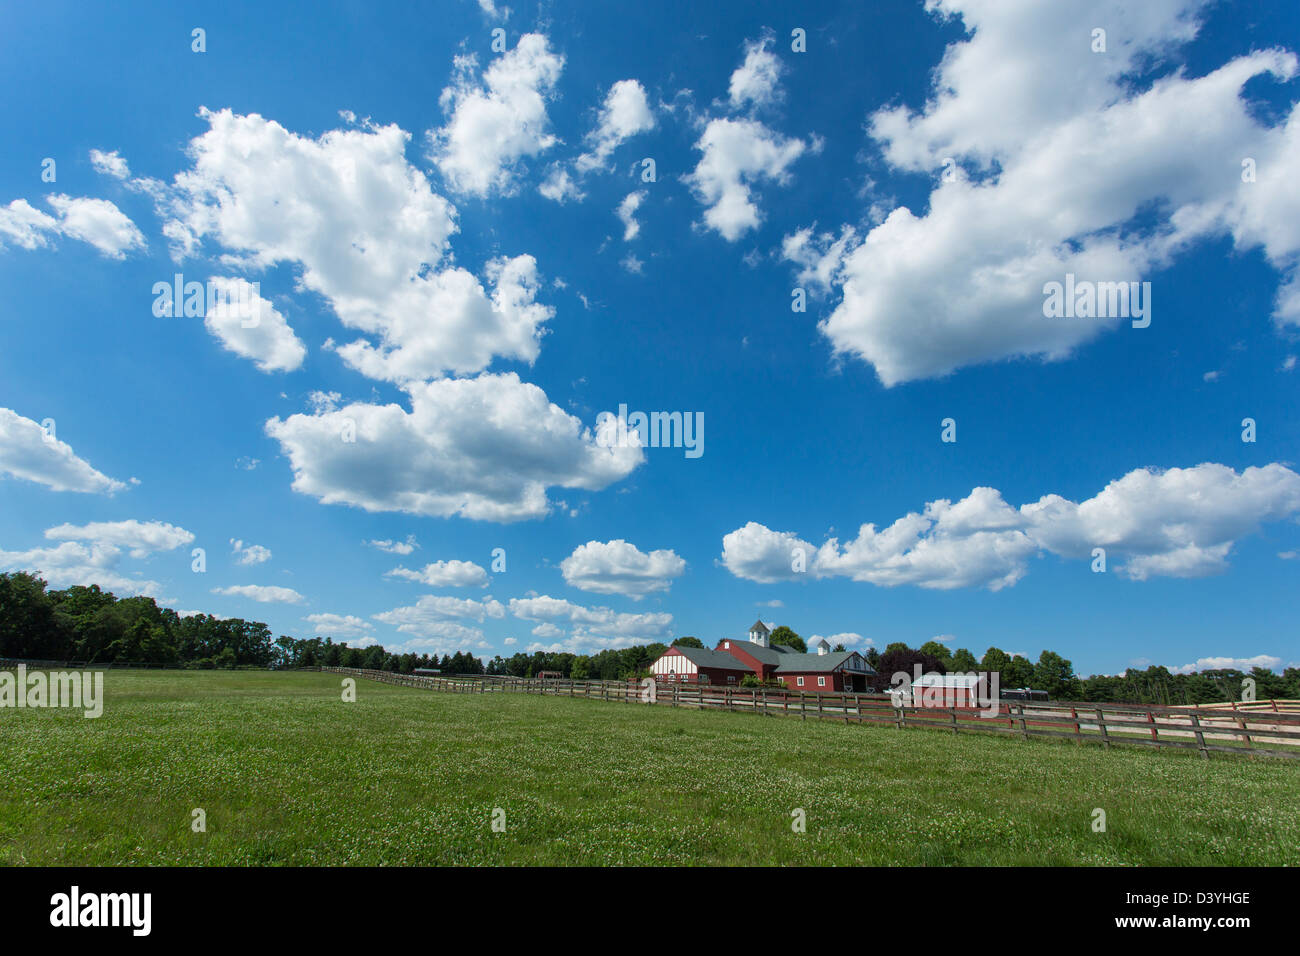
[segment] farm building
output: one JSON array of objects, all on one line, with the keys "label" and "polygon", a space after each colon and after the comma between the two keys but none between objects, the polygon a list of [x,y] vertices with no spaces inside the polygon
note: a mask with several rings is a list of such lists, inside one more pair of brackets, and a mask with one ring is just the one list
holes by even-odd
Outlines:
[{"label": "farm building", "polygon": [[685,647],[672,647],[651,666],[651,673],[659,680],[699,680],[701,675],[712,684],[737,684],[748,674],[763,680],[779,680],[791,690],[830,692],[862,692],[866,690],[866,680],[874,671],[862,656],[854,651],[832,652],[828,642],[820,640],[814,652],[802,653],[789,646],[770,643],[771,627],[758,620],[750,629],[748,640],[724,639],[712,651]]},{"label": "farm building", "polygon": [[652,664],[650,670],[656,680],[677,681],[701,681],[713,684],[738,684],[745,674],[753,673],[732,656],[707,649],[682,646],[672,646]]},{"label": "farm building", "polygon": [[960,708],[979,708],[987,704],[990,699],[988,675],[984,673],[952,674],[924,673],[911,683],[910,705],[917,707]]}]

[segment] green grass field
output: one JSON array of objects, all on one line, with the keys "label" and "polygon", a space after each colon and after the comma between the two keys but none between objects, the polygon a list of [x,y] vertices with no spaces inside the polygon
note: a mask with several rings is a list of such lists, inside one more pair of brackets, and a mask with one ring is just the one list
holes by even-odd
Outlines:
[{"label": "green grass field", "polygon": [[[102,719],[85,720],[79,711],[0,710],[0,861],[10,864],[1161,864],[1279,865],[1300,863],[1300,768],[1293,762],[1123,748],[864,726],[522,695],[451,695],[359,681],[357,703],[342,702],[339,674],[117,671],[106,674],[107,701]],[[191,830],[192,809],[206,810],[207,833]],[[1092,832],[1093,808],[1107,811],[1107,832]],[[491,817],[495,807],[505,810],[506,832],[492,832]],[[806,833],[792,833],[792,810],[806,811]]]}]

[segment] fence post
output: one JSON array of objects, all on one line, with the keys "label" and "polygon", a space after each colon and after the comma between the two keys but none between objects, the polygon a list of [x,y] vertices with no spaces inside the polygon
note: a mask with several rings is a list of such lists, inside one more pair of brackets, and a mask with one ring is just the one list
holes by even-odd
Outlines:
[{"label": "fence post", "polygon": [[1199,718],[1199,714],[1193,712],[1192,717],[1195,734],[1201,756],[1205,759],[1208,759],[1208,752],[1205,741]]},{"label": "fence post", "polygon": [[1024,705],[1019,703],[1017,714],[1018,712],[1019,721],[1023,738],[1027,740],[1029,737],[1027,726],[1024,714]]},{"label": "fence post", "polygon": [[957,715],[956,707],[950,710],[952,732],[955,736],[958,732]]},{"label": "fence post", "polygon": [[1078,720],[1077,707],[1072,704],[1071,711],[1071,715],[1074,720],[1075,738],[1076,744],[1082,744],[1082,735],[1081,726]]},{"label": "fence post", "polygon": [[1106,749],[1109,750],[1111,743],[1109,736],[1108,729],[1105,723],[1102,709],[1099,706],[1096,710],[1096,717],[1099,729]]}]

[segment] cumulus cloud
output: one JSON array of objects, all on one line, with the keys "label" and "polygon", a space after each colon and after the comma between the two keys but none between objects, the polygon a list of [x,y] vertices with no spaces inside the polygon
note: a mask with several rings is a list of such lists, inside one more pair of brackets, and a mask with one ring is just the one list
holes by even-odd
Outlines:
[{"label": "cumulus cloud", "polygon": [[415,570],[399,567],[386,572],[386,576],[396,577],[424,584],[431,587],[479,587],[486,586],[488,582],[488,575],[486,570],[476,563],[459,560],[440,560],[426,565],[421,569]]},{"label": "cumulus cloud", "polygon": [[729,241],[736,241],[747,232],[757,228],[762,218],[750,187],[766,179],[783,185],[790,180],[788,169],[806,150],[804,141],[785,137],[753,119],[718,118],[710,120],[695,147],[704,154],[694,170],[684,178],[704,208],[704,223]]},{"label": "cumulus cloud", "polygon": [[515,48],[495,58],[479,79],[477,59],[473,55],[456,57],[456,75],[440,97],[440,105],[450,115],[446,126],[430,133],[432,159],[454,191],[482,197],[494,192],[511,192],[519,162],[548,150],[559,141],[550,133],[546,103],[562,71],[565,59],[550,50],[546,35],[531,33],[521,36]]},{"label": "cumulus cloud", "polygon": [[305,603],[305,598],[298,592],[290,588],[278,586],[246,585],[239,585],[220,588],[213,588],[211,593],[221,595],[243,597],[261,603],[277,603],[300,604]]},{"label": "cumulus cloud", "polygon": [[163,601],[160,582],[123,575],[119,569],[124,551],[134,560],[143,560],[156,553],[174,550],[192,543],[195,535],[180,527],[157,521],[142,522],[134,519],[114,522],[96,522],[80,526],[65,523],[46,530],[45,538],[63,543],[47,548],[36,548],[25,551],[0,551],[0,570],[23,570],[41,575],[53,589],[95,584],[118,594],[150,596]]},{"label": "cumulus cloud", "polygon": [[[1122,319],[1048,319],[1043,314],[1044,286],[1071,274],[1086,282],[1134,282],[1150,277],[1198,240],[1230,235],[1239,249],[1259,248],[1283,277],[1273,316],[1280,325],[1300,322],[1300,182],[1292,173],[1300,159],[1300,103],[1275,126],[1256,117],[1242,90],[1252,79],[1291,80],[1298,70],[1294,53],[1266,49],[1240,56],[1197,78],[1175,69],[1144,87],[1131,78],[1169,60],[1196,32],[1201,0],[1156,0],[1142,4],[1074,2],[1004,5],[972,0],[942,0],[931,7],[943,16],[960,16],[969,34],[950,45],[934,77],[934,97],[919,111],[892,105],[874,113],[869,130],[885,161],[901,171],[940,173],[922,215],[900,206],[866,234],[835,247],[796,241],[789,257],[808,272],[810,251],[820,253],[815,274],[839,293],[839,301],[820,327],[837,352],[870,362],[884,386],[946,374],[963,366],[1016,357],[1060,360]],[[1091,30],[1104,23],[1111,43],[1103,56],[1090,50]],[[1242,157],[1255,163],[1256,182],[1243,182]]]},{"label": "cumulus cloud", "polygon": [[259,564],[271,560],[272,552],[263,546],[252,544],[246,545],[243,541],[231,538],[230,542],[233,555],[237,564],[248,566]]},{"label": "cumulus cloud", "polygon": [[49,245],[52,237],[62,235],[88,243],[108,258],[124,259],[128,252],[147,247],[144,236],[131,220],[112,202],[100,199],[53,194],[45,199],[57,215],[51,216],[36,209],[23,199],[14,200],[6,207],[0,207],[0,245],[9,244],[29,250]]},{"label": "cumulus cloud", "polygon": [[881,531],[873,524],[862,525],[856,538],[842,544],[834,537],[817,547],[791,532],[774,531],[754,521],[724,536],[722,562],[735,576],[760,582],[839,577],[891,587],[903,584],[942,590],[982,586],[994,591],[1015,584],[1027,571],[1029,558],[1043,549],[1069,559],[1088,559],[1097,546],[1124,560],[1117,570],[1134,581],[1155,576],[1194,577],[1223,572],[1233,545],[1264,523],[1300,515],[1300,475],[1279,464],[1247,468],[1239,475],[1224,465],[1208,463],[1185,469],[1138,469],[1111,483],[1096,496],[1077,504],[1053,493],[1017,509],[1007,504],[997,490],[981,486],[956,503],[943,499],[928,503],[921,513],[909,513]]},{"label": "cumulus cloud", "polygon": [[616,212],[624,227],[624,240],[629,242],[636,238],[640,230],[640,225],[635,217],[637,211],[647,196],[647,192],[643,190],[629,193],[617,208]]},{"label": "cumulus cloud", "polygon": [[550,625],[556,630],[546,629],[546,635],[558,636],[564,627],[570,628],[567,642],[547,648],[536,646],[529,649],[568,650],[631,646],[635,644],[664,641],[671,636],[672,615],[662,612],[638,614],[619,613],[605,607],[587,607],[564,600],[544,595],[535,597],[510,599],[509,608],[511,615],[521,620]]},{"label": "cumulus cloud", "polygon": [[0,473],[45,485],[53,490],[111,494],[125,488],[125,483],[108,477],[77,456],[67,443],[57,439],[53,433],[37,422],[26,418],[7,408],[0,408]]},{"label": "cumulus cloud", "polygon": [[347,638],[366,637],[373,629],[373,625],[361,618],[354,615],[341,615],[333,613],[321,613],[306,616],[305,620],[313,625],[314,633],[319,636],[326,635]]},{"label": "cumulus cloud", "polygon": [[729,98],[732,109],[739,109],[749,105],[764,106],[774,101],[780,95],[779,82],[783,67],[781,62],[771,50],[771,40],[764,39],[746,44],[746,55],[742,65],[733,72],[729,85]]},{"label": "cumulus cloud", "polygon": [[254,285],[240,278],[214,277],[208,282],[217,294],[216,302],[205,312],[204,323],[209,332],[229,351],[254,361],[262,372],[291,371],[301,367],[307,351],[283,316],[270,302],[262,297]]},{"label": "cumulus cloud", "polygon": [[[540,280],[533,256],[500,257],[487,264],[484,281],[448,261],[450,236],[456,231],[454,206],[433,192],[425,175],[404,158],[409,135],[396,126],[333,130],[316,139],[300,136],[260,116],[202,111],[211,128],[190,143],[191,165],[157,199],[177,256],[192,255],[209,236],[248,269],[263,270],[285,262],[300,268],[302,288],[322,296],[345,326],[368,336],[335,347],[339,357],[370,378],[401,383],[451,373],[477,373],[497,356],[532,362],[538,354],[541,328],[554,311],[532,300]],[[269,328],[228,330],[231,339],[268,354],[270,367],[296,367],[298,342],[263,308]]]},{"label": "cumulus cloud", "polygon": [[1053,494],[1020,508],[1028,522],[1027,531],[1046,549],[1070,558],[1087,558],[1095,546],[1128,556],[1120,572],[1139,581],[1153,576],[1198,577],[1226,570],[1228,554],[1237,540],[1256,531],[1263,522],[1283,520],[1300,512],[1300,475],[1279,464],[1245,468],[1240,474],[1223,465],[1207,463],[1191,468],[1174,468],[1163,471],[1138,469],[1107,485],[1099,494],[1078,504]]},{"label": "cumulus cloud", "polygon": [[560,569],[567,584],[585,591],[602,594],[620,594],[639,600],[647,594],[669,590],[673,579],[685,572],[686,562],[672,550],[661,549],[645,553],[622,538],[607,542],[591,541],[577,547],[572,554],[561,562]]},{"label": "cumulus cloud", "polygon": [[874,640],[855,632],[839,632],[828,636],[814,635],[806,642],[811,651],[821,640],[825,640],[831,645],[832,649],[842,644],[849,651],[874,645]]},{"label": "cumulus cloud", "polygon": [[44,535],[51,540],[80,541],[103,547],[127,550],[133,558],[140,559],[156,552],[168,551],[189,545],[194,541],[195,535],[184,528],[163,522],[131,520],[111,522],[93,522],[79,526],[66,523],[48,529]]},{"label": "cumulus cloud", "polygon": [[586,196],[568,171],[557,163],[539,187],[539,193],[544,197],[562,204],[570,200],[580,201]]},{"label": "cumulus cloud", "polygon": [[430,642],[429,646],[442,650],[463,649],[463,645],[483,646],[482,630],[460,623],[466,619],[482,622],[486,619],[500,619],[505,617],[505,606],[490,597],[481,601],[443,596],[428,595],[421,598],[413,605],[400,607],[373,615],[375,620],[394,627],[401,633],[415,635]]},{"label": "cumulus cloud", "polygon": [[[621,426],[613,416],[598,423],[594,432],[548,400],[541,388],[522,382],[513,372],[466,379],[434,381],[410,390],[411,412],[396,404],[378,405],[355,403],[330,412],[268,420],[265,432],[278,440],[294,471],[293,489],[329,504],[349,504],[373,512],[390,511],[506,522],[541,517],[549,512],[548,485],[597,491],[623,478],[645,459],[634,433],[615,434]],[[356,440],[342,440],[350,432]]]},{"label": "cumulus cloud", "polygon": [[747,44],[745,61],[733,72],[730,83],[730,104],[733,109],[749,106],[749,116],[718,116],[707,120],[695,148],[703,154],[694,170],[682,178],[705,208],[702,223],[732,243],[759,226],[763,218],[754,195],[755,187],[766,180],[782,185],[790,182],[790,167],[807,149],[818,150],[821,142],[815,138],[806,143],[800,139],[785,137],[753,117],[754,110],[779,98],[780,64],[764,40]]},{"label": "cumulus cloud", "polygon": [[121,157],[117,151],[106,152],[96,149],[91,149],[89,155],[92,165],[96,172],[120,180],[127,180],[130,176],[129,168],[125,159]]},{"label": "cumulus cloud", "polygon": [[411,533],[404,541],[398,541],[387,539],[366,541],[366,544],[384,552],[404,555],[408,555],[420,547]]},{"label": "cumulus cloud", "polygon": [[1249,658],[1225,656],[1200,657],[1195,663],[1169,668],[1172,674],[1190,674],[1208,670],[1233,669],[1248,672],[1257,667],[1281,673],[1283,661],[1279,657],[1261,654]]},{"label": "cumulus cloud", "polygon": [[578,157],[575,166],[582,173],[606,168],[613,153],[621,144],[636,135],[652,130],[656,124],[654,113],[650,106],[643,86],[636,79],[625,79],[614,83],[608,92],[600,110],[596,126],[586,137],[589,150]]}]

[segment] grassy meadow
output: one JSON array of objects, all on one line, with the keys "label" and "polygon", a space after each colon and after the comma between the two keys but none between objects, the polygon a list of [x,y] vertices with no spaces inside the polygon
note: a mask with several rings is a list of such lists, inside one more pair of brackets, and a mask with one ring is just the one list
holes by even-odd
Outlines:
[{"label": "grassy meadow", "polygon": [[[673,864],[884,864],[1279,865],[1300,863],[1300,767],[1295,762],[1119,747],[862,726],[525,695],[449,695],[358,680],[356,703],[342,701],[340,675],[316,673],[109,671],[103,717],[85,720],[79,711],[0,709],[0,862],[12,865]],[[191,829],[194,808],[206,811],[206,833]],[[1106,810],[1106,832],[1093,832],[1093,809]],[[505,812],[505,832],[492,831],[494,807]],[[791,830],[796,808],[806,815],[806,833]]]}]

